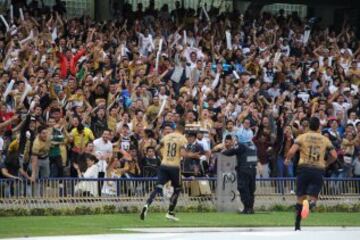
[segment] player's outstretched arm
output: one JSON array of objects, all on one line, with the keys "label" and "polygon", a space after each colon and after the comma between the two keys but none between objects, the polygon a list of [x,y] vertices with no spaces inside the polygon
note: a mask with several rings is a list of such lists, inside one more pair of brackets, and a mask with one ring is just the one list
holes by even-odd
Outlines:
[{"label": "player's outstretched arm", "polygon": [[331,149],[333,150],[330,150],[329,154],[330,158],[327,159],[326,165],[328,166],[335,162],[337,159],[337,153],[335,149]]},{"label": "player's outstretched arm", "polygon": [[285,165],[289,165],[289,164],[292,160],[292,159],[296,153],[299,149],[299,145],[295,143],[295,145],[294,143],[288,152],[286,156],[285,163]]}]

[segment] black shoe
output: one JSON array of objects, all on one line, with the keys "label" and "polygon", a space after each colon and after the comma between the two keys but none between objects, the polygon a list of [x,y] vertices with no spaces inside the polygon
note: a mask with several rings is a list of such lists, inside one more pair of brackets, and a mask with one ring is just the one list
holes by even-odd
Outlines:
[{"label": "black shoe", "polygon": [[250,213],[248,208],[245,208],[244,210],[239,213],[242,214],[252,214]]},{"label": "black shoe", "polygon": [[253,208],[249,208],[248,210],[248,214],[255,214],[254,209]]},{"label": "black shoe", "polygon": [[301,231],[300,222],[295,222],[295,231]]},{"label": "black shoe", "polygon": [[145,218],[147,214],[148,209],[148,205],[145,205],[142,210],[141,215],[140,213],[140,218],[141,220],[145,220]]}]

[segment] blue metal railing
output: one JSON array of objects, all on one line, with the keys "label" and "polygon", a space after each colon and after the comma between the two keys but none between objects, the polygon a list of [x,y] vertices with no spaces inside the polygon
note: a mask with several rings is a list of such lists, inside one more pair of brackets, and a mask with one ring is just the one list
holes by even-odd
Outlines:
[{"label": "blue metal railing", "polygon": [[[123,181],[156,181],[158,177],[142,177],[120,178],[86,178],[64,177],[60,178],[54,177],[56,178],[42,178],[35,180],[38,181],[65,181],[69,180],[90,181],[114,181],[118,180]],[[294,177],[271,177],[269,178],[256,178],[256,181],[263,181],[267,182],[272,181],[278,182],[276,181],[294,181],[297,179]],[[182,180],[185,181],[203,181],[201,180],[216,181],[218,177],[183,177]],[[325,180],[323,181],[360,181],[360,178],[335,178],[327,177],[323,179]],[[2,181],[25,181],[25,179],[21,180],[8,178],[2,178],[4,179],[0,179],[0,183]]]},{"label": "blue metal railing", "polygon": [[[153,189],[157,181],[157,177],[109,178],[76,178],[66,177],[64,178],[45,178],[37,179],[34,183],[27,180],[4,179],[0,179],[0,198],[4,198],[14,196],[22,197],[41,196],[55,197],[72,196],[78,196],[77,193],[81,190],[90,192],[96,196],[100,196],[105,189],[109,190],[112,196],[120,197],[125,195],[129,197],[141,195],[144,196]],[[257,195],[285,195],[294,192],[296,178],[257,178]],[[360,178],[324,178],[324,184],[321,195],[326,196],[338,196],[342,194],[360,194]],[[212,192],[215,193],[217,177],[189,177],[183,179],[184,184],[190,185],[192,181],[208,181]],[[51,194],[47,193],[50,188],[53,192]]]}]

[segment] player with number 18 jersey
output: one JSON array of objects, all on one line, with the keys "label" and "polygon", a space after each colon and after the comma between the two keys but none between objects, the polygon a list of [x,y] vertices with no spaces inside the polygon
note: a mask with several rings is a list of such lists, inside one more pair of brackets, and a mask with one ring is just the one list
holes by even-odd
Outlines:
[{"label": "player with number 18 jersey", "polygon": [[143,221],[145,219],[148,209],[151,204],[157,195],[161,193],[164,185],[171,180],[171,184],[174,189],[174,193],[172,195],[170,199],[170,203],[168,212],[166,215],[167,219],[176,221],[178,220],[175,216],[174,210],[177,203],[177,200],[180,194],[181,190],[180,162],[185,155],[186,154],[185,147],[187,143],[187,139],[185,137],[182,133],[185,127],[179,124],[176,131],[172,133],[167,134],[160,142],[162,159],[161,164],[158,170],[158,179],[156,187],[152,192],[149,197],[145,205],[142,210],[140,217]]},{"label": "player with number 18 jersey", "polygon": [[187,144],[187,140],[185,136],[182,134],[178,132],[174,132],[167,135],[161,140],[161,144],[162,146],[161,150],[162,158],[161,165],[165,166],[174,167],[180,167],[181,155],[180,153],[182,148]]}]

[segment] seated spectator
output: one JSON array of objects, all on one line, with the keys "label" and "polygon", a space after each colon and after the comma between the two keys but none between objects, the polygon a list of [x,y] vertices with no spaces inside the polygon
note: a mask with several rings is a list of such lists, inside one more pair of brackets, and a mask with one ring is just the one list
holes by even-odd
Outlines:
[{"label": "seated spectator", "polygon": [[[73,165],[80,179],[83,178],[94,179],[98,178],[99,169],[97,164],[98,160],[95,156],[91,155],[87,155],[89,156],[86,156],[86,160],[87,168],[85,172],[81,172],[80,169],[79,165],[77,163],[73,163]],[[75,185],[75,193],[78,193],[84,196],[97,196],[99,195],[98,188],[98,182],[96,181],[81,181]]]},{"label": "seated spectator", "polygon": [[[131,156],[125,151],[120,149],[119,154],[120,154],[118,159],[118,157],[112,157],[107,166],[106,171],[105,178],[120,178],[124,175],[125,171],[125,169],[121,167],[121,159],[127,161],[131,160]],[[115,181],[105,181],[102,187],[102,196],[112,196],[117,195],[118,188],[117,186],[117,182]]]}]

